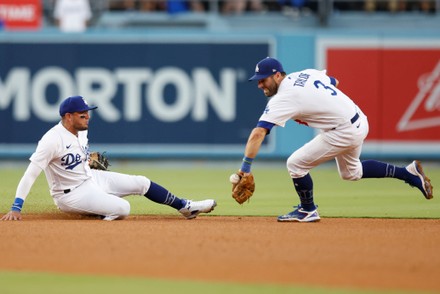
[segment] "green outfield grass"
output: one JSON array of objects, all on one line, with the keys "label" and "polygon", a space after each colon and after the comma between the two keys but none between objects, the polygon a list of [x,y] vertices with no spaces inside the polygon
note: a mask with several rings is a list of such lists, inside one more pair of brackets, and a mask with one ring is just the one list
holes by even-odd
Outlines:
[{"label": "green outfield grass", "polygon": [[144,293],[173,293],[184,294],[188,293],[193,294],[201,293],[218,294],[257,294],[261,293],[280,294],[284,293],[333,294],[386,294],[409,294],[415,292],[389,291],[377,291],[337,289],[314,287],[298,287],[278,285],[252,285],[229,283],[182,281],[157,280],[141,278],[112,277],[73,275],[68,275],[44,273],[18,273],[0,272],[0,292],[6,294],[21,294],[25,293],[40,294],[101,294]]},{"label": "green outfield grass", "polygon": [[[256,180],[256,192],[249,202],[240,206],[230,196],[229,176],[235,169],[224,167],[202,166],[190,162],[188,163],[179,163],[177,168],[146,163],[145,167],[121,165],[112,166],[112,170],[125,173],[144,175],[167,188],[180,197],[198,200],[208,198],[215,198],[219,205],[211,215],[275,216],[290,211],[293,205],[298,204],[298,198],[293,188],[291,180],[282,163],[268,166],[255,164],[253,172]],[[436,197],[428,202],[416,188],[412,188],[403,182],[393,179],[366,179],[355,182],[344,181],[340,179],[335,167],[331,165],[314,169],[311,173],[314,181],[315,200],[319,207],[319,211],[322,217],[358,217],[391,218],[440,218],[440,203]],[[30,193],[24,206],[23,213],[58,212],[48,192],[48,188],[45,177],[41,174]],[[0,212],[7,212],[13,200],[16,187],[24,171],[24,167],[15,169],[0,169],[2,192],[0,203]],[[146,214],[175,214],[174,210],[166,206],[159,205],[150,201],[144,197],[133,196],[125,198],[130,201],[133,215]],[[432,164],[425,167],[425,171],[430,177],[435,188],[440,182],[440,166]]]},{"label": "green outfield grass", "polygon": [[[249,203],[239,206],[230,196],[229,176],[236,168],[190,163],[179,163],[176,168],[148,162],[131,166],[124,164],[111,166],[113,171],[144,175],[167,188],[180,197],[196,199],[215,198],[219,204],[211,215],[232,216],[275,216],[290,211],[292,206],[298,204],[298,200],[289,177],[283,163],[267,165],[255,162],[253,170],[256,180],[256,192]],[[251,293],[255,294],[266,293],[357,293],[417,293],[398,291],[368,292],[370,291],[272,285],[248,285],[225,283],[206,283],[190,281],[170,281],[135,278],[66,275],[46,273],[0,272],[0,293],[11,294],[30,293],[34,294],[67,293],[175,293]],[[437,198],[427,201],[416,188],[411,188],[402,182],[391,179],[368,179],[356,182],[344,181],[340,179],[334,166],[329,165],[312,170],[315,187],[315,199],[322,217],[424,218],[440,218],[440,203]],[[23,212],[24,218],[27,213],[59,213],[49,194],[45,176],[41,174],[26,201]],[[16,187],[26,167],[0,169],[1,188],[0,203],[0,214],[7,213],[14,198]],[[175,211],[169,207],[156,204],[143,197],[129,195],[133,215],[153,214],[176,215]],[[440,166],[433,164],[425,166],[425,171],[431,178],[434,187],[440,182]]]}]

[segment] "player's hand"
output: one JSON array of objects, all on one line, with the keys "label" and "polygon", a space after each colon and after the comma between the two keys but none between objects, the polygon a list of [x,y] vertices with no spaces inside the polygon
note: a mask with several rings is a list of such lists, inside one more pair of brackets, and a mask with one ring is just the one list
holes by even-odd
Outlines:
[{"label": "player's hand", "polygon": [[21,212],[17,211],[9,211],[8,213],[3,216],[0,220],[5,221],[13,220],[15,221],[20,220],[22,219],[21,214]]},{"label": "player's hand", "polygon": [[[249,199],[253,194],[255,190],[255,185],[254,178],[252,174],[253,173],[245,173],[241,170],[237,173],[238,177],[238,182],[236,183],[232,183],[233,185],[232,196],[239,204],[243,204],[244,202],[249,200]],[[232,175],[230,180],[235,182],[235,176],[232,180]]]}]

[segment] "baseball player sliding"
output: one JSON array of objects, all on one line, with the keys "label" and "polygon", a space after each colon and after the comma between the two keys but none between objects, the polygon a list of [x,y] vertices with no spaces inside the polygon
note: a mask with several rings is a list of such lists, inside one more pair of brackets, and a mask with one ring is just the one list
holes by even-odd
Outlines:
[{"label": "baseball player sliding", "polygon": [[[335,159],[340,176],[345,180],[358,180],[362,178],[395,178],[403,181],[419,189],[426,199],[433,199],[433,189],[429,178],[425,175],[420,161],[414,161],[405,167],[400,167],[387,163],[371,160],[360,161],[359,157],[361,153],[362,144],[368,133],[369,127],[367,118],[361,110],[350,98],[337,88],[339,82],[334,78],[326,75],[326,71],[311,69],[286,74],[281,63],[276,59],[267,57],[256,64],[255,74],[248,80],[257,80],[259,89],[263,91],[265,96],[271,97],[256,126],[250,134],[245,149],[244,158],[239,173],[244,178],[251,174],[251,165],[259,150],[264,139],[270,132],[273,127],[278,126],[284,127],[286,121],[292,119],[299,123],[320,130],[319,134],[309,142],[291,154],[287,161],[287,168],[299,197],[300,203],[293,211],[278,217],[279,222],[310,222],[319,221],[320,217],[314,201],[313,188],[313,182],[309,172],[313,168],[331,159]],[[245,201],[238,196],[252,195],[252,188],[250,192],[239,192],[237,197],[233,196],[238,202]]]},{"label": "baseball player sliding", "polygon": [[121,197],[131,195],[143,195],[154,202],[171,206],[180,212],[185,218],[190,219],[196,218],[199,213],[210,213],[216,205],[215,201],[211,199],[200,201],[195,201],[178,198],[165,188],[143,176],[129,175],[114,172],[91,169],[88,164],[89,156],[88,134],[89,111],[98,108],[89,106],[81,96],[76,96],[65,99],[61,104],[59,110],[61,121],[44,135],[39,142],[35,152],[31,156],[29,165],[18,185],[14,202],[10,212],[3,216],[0,220],[20,220],[23,204],[33,184],[42,171],[45,173],[51,194],[57,207],[63,212],[101,216],[103,220],[109,220],[122,219],[128,216],[130,211],[130,203]]}]

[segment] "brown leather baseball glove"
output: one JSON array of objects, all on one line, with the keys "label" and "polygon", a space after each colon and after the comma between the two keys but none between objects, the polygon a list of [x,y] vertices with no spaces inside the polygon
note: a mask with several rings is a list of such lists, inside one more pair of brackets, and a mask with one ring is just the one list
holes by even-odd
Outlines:
[{"label": "brown leather baseball glove", "polygon": [[90,168],[100,170],[108,170],[108,166],[110,165],[108,159],[104,154],[105,152],[101,154],[100,152],[91,152],[89,158],[89,164]]},{"label": "brown leather baseball glove", "polygon": [[245,175],[243,172],[240,171],[236,173],[240,178],[240,179],[237,184],[233,184],[232,189],[232,197],[240,204],[241,204],[248,200],[253,194],[255,190],[255,186],[254,177],[251,173]]}]

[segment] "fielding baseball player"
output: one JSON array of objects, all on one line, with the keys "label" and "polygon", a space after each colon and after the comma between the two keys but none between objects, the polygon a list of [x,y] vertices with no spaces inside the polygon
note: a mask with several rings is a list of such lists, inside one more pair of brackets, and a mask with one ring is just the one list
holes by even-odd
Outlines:
[{"label": "fielding baseball player", "polygon": [[424,174],[420,161],[414,161],[405,167],[398,167],[391,164],[372,160],[360,161],[361,148],[369,129],[367,117],[351,99],[337,88],[339,82],[334,78],[326,75],[326,71],[308,69],[286,75],[280,62],[273,58],[267,57],[256,64],[255,74],[248,80],[258,80],[258,86],[267,97],[271,97],[256,126],[249,136],[240,172],[246,175],[251,173],[251,165],[264,139],[275,125],[283,127],[287,121],[291,119],[299,123],[320,130],[319,134],[309,142],[291,154],[287,161],[287,167],[300,201],[300,205],[294,207],[293,211],[278,217],[278,221],[283,222],[295,221],[300,222],[312,222],[321,220],[313,196],[313,182],[309,172],[313,168],[326,161],[335,159],[341,179],[354,181],[363,178],[394,178],[404,181],[410,185],[419,189],[427,200],[433,198],[433,188],[428,177]]},{"label": "fielding baseball player", "polygon": [[3,216],[1,220],[20,220],[22,207],[25,200],[33,184],[42,171],[45,173],[52,197],[58,208],[63,212],[91,215],[99,215],[105,220],[122,219],[130,214],[130,203],[121,197],[132,195],[143,195],[154,202],[171,206],[177,210],[188,219],[193,219],[200,213],[207,213],[212,211],[217,203],[213,200],[194,201],[178,198],[166,189],[143,176],[128,175],[114,172],[91,169],[88,164],[89,156],[89,148],[87,134],[89,119],[89,111],[98,108],[88,106],[87,102],[80,96],[66,98],[61,104],[59,110],[61,117],[61,121],[44,135],[39,142],[36,150],[30,158],[30,163],[18,185],[14,202],[10,212]]}]

